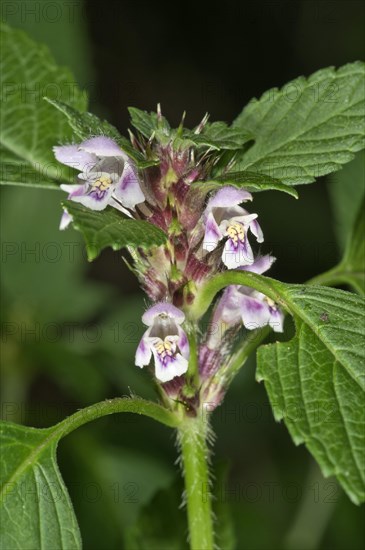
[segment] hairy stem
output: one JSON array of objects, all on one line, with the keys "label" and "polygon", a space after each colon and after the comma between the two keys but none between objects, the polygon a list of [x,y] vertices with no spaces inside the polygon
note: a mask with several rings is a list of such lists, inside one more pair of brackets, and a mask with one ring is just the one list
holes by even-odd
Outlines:
[{"label": "hairy stem", "polygon": [[176,415],[160,405],[156,403],[135,397],[126,397],[107,400],[94,404],[78,411],[58,424],[53,427],[55,438],[59,439],[70,433],[79,427],[89,422],[108,415],[112,414],[125,412],[134,413],[147,416],[156,420],[170,427],[177,427],[179,424],[179,420]]},{"label": "hairy stem", "polygon": [[207,418],[200,417],[194,418],[186,418],[178,429],[178,436],[181,449],[181,455],[185,484],[185,488],[190,544],[191,550],[212,550],[214,545],[213,538],[213,524],[208,460],[209,454],[207,443],[207,436],[209,427]]},{"label": "hairy stem", "polygon": [[189,380],[193,385],[197,386],[199,381],[199,376],[198,353],[198,347],[196,331],[196,327],[192,328],[194,329],[188,331],[188,335],[190,350],[190,354],[188,370],[187,375]]}]

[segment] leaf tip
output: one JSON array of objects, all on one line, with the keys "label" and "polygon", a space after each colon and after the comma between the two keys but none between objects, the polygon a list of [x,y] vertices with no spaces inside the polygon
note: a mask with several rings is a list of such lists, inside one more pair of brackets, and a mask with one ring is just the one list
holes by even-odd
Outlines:
[{"label": "leaf tip", "polygon": [[94,246],[89,244],[86,248],[87,254],[87,258],[88,262],[92,262],[93,261],[97,258],[99,254],[99,250],[95,247]]}]

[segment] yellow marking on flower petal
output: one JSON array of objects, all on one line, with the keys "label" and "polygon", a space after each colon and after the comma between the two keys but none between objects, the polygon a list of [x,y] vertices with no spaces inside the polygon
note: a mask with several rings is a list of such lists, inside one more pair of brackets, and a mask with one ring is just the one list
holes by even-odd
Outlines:
[{"label": "yellow marking on flower petal", "polygon": [[270,307],[276,310],[277,308],[277,306],[275,302],[270,298],[266,296],[265,295],[265,299],[266,301],[269,306]]},{"label": "yellow marking on flower petal", "polygon": [[155,348],[157,352],[161,357],[163,359],[167,356],[165,355],[171,356],[169,357],[173,356],[174,351],[173,350],[173,344],[167,340],[167,337],[164,341],[160,341],[155,344]]},{"label": "yellow marking on flower petal", "polygon": [[92,186],[92,190],[106,191],[111,185],[113,181],[111,177],[109,176],[105,175],[101,176],[94,182]]},{"label": "yellow marking on flower petal", "polygon": [[241,223],[237,222],[232,224],[227,228],[227,233],[229,237],[233,242],[235,245],[239,241],[243,242],[245,238],[245,232],[244,227]]}]

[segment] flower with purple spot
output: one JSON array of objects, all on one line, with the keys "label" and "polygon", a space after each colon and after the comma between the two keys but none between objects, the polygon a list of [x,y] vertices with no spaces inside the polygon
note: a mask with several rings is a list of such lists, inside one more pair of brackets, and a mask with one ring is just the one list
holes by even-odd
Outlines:
[{"label": "flower with purple spot", "polygon": [[[78,184],[72,186],[66,185],[60,187],[69,193],[68,199],[82,204],[91,209],[99,211],[105,209],[108,204],[129,215],[128,209],[134,209],[137,204],[144,202],[145,197],[140,186],[136,167],[131,160],[112,139],[104,136],[98,136],[85,141],[77,145],[57,146],[53,148],[57,160],[66,165],[75,168],[79,171],[78,178]],[[66,211],[62,218],[60,228],[65,229],[72,219]]]},{"label": "flower with purple spot", "polygon": [[178,376],[182,375],[188,370],[189,345],[187,336],[181,326],[185,319],[184,313],[173,305],[168,303],[158,303],[147,310],[142,317],[143,323],[149,327],[144,334],[137,348],[135,359],[135,364],[142,368],[149,364],[153,355],[155,363],[155,372],[156,378],[162,382],[167,382]]},{"label": "flower with purple spot", "polygon": [[203,244],[203,249],[210,252],[214,250],[222,239],[227,238],[224,247],[222,255],[222,261],[228,268],[233,269],[244,266],[253,264],[254,259],[253,253],[248,238],[248,229],[253,233],[259,243],[263,242],[264,238],[261,228],[256,219],[258,214],[249,214],[240,204],[252,199],[252,195],[247,191],[228,186],[221,189],[208,202],[204,215],[205,234]]},{"label": "flower with purple spot", "polygon": [[[213,348],[220,344],[216,334],[222,336],[227,329],[242,322],[245,328],[249,330],[253,330],[268,325],[276,332],[283,332],[284,315],[275,302],[263,294],[249,287],[241,285],[230,285],[225,290],[217,306],[213,315],[212,324],[215,330],[208,340],[208,347]],[[263,273],[269,269],[275,260],[274,256],[266,255],[255,259],[254,263],[249,266],[240,267],[240,270],[250,271],[259,274]]]}]

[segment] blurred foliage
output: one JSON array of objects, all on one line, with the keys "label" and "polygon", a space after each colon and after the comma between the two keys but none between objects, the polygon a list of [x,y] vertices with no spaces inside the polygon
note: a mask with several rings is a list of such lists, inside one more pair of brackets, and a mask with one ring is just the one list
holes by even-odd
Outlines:
[{"label": "blurred foliage", "polygon": [[[344,63],[360,57],[362,36],[360,4],[296,2],[291,9],[286,3],[275,3],[277,12],[266,2],[230,4],[225,12],[211,5],[194,5],[195,28],[205,29],[201,46],[173,46],[178,31],[190,27],[190,9],[177,22],[175,12],[158,12],[152,3],[142,11],[137,3],[88,3],[85,9],[75,8],[72,20],[63,9],[60,18],[52,23],[49,16],[21,16],[25,5],[47,3],[12,1],[12,14],[7,15],[7,22],[30,32],[33,37],[47,42],[59,62],[70,65],[82,86],[94,79],[91,91],[96,110],[110,112],[111,121],[125,127],[129,103],[151,110],[159,99],[166,103],[167,115],[177,120],[185,107],[191,124],[208,109],[213,119],[233,118],[251,96],[302,73],[309,73],[322,66]],[[77,232],[58,232],[61,192],[14,189],[2,190],[2,269],[3,373],[2,390],[3,416],[8,420],[41,427],[49,425],[91,402],[132,392],[149,398],[154,395],[147,373],[133,366],[134,351],[143,329],[140,319],[145,303],[119,253],[104,252],[91,268]],[[213,463],[229,460],[229,476],[216,484],[216,505],[231,512],[236,542],[234,548],[300,550],[316,549],[359,550],[365,545],[362,524],[363,508],[353,506],[333,481],[322,479],[304,448],[295,448],[284,426],[274,422],[265,391],[254,379],[254,360],[246,365],[231,386],[224,404],[215,412],[213,423],[217,436]],[[151,421],[126,415],[116,415],[83,427],[60,444],[59,463],[74,504],[86,550],[98,549],[185,548],[186,518],[181,508],[181,485],[174,437],[169,430]],[[300,201],[276,193],[258,194],[255,200],[266,236],[265,249],[279,257],[272,276],[299,283],[333,266],[339,258],[328,196],[321,181],[299,189]],[[343,193],[340,203],[345,214],[349,212],[351,171],[359,171],[353,163],[332,177]],[[231,38],[227,40],[212,38],[217,32]],[[229,524],[223,532],[231,540]],[[175,23],[172,30],[168,18],[173,15]],[[151,62],[153,40],[156,59]],[[36,336],[26,330],[36,328]]]},{"label": "blurred foliage", "polygon": [[11,0],[13,1],[4,3],[2,13],[5,22],[14,27],[23,29],[32,37],[47,44],[58,63],[69,67],[76,76],[79,84],[88,88],[92,85],[92,66],[88,49],[87,38],[87,24],[83,0],[53,0],[49,2],[45,0]]},{"label": "blurred foliage", "polygon": [[356,155],[355,159],[338,172],[331,175],[329,179],[328,187],[333,213],[333,220],[336,235],[341,251],[345,246],[347,237],[354,223],[357,212],[365,193],[365,153],[363,151]]},{"label": "blurred foliage", "polygon": [[137,522],[132,528],[127,531],[126,550],[179,550],[183,547],[181,542],[187,539],[187,526],[184,511],[175,505],[181,500],[181,494],[183,487],[181,480],[176,480],[174,484],[168,489],[158,491],[148,505],[142,509]]}]

